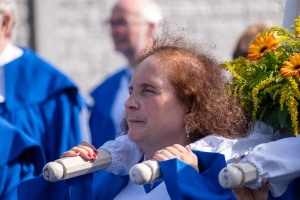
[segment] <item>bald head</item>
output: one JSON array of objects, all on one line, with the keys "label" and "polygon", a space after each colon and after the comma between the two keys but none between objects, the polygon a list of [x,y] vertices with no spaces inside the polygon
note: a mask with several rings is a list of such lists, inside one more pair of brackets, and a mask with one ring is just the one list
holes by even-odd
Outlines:
[{"label": "bald head", "polygon": [[135,13],[137,15],[141,17],[145,20],[152,23],[158,23],[158,21],[162,19],[162,16],[161,11],[159,6],[155,1],[151,0],[119,0],[114,7],[114,9],[120,10],[120,9],[131,13]]},{"label": "bald head", "polygon": [[135,57],[141,49],[145,48],[147,41],[152,34],[155,26],[162,17],[160,9],[158,5],[152,0],[119,0],[115,5],[112,11],[110,21],[112,38],[113,38],[116,50],[122,53],[127,59],[132,67]]}]

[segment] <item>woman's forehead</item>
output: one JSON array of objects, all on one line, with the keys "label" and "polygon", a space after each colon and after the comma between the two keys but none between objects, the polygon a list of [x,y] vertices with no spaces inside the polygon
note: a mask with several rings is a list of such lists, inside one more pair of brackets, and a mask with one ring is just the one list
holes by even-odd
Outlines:
[{"label": "woman's forehead", "polygon": [[168,77],[166,76],[168,75],[167,72],[164,67],[162,62],[160,62],[153,57],[150,56],[141,62],[134,71],[134,73],[132,77],[133,80],[146,81],[146,80],[153,81],[160,81],[158,80],[164,81],[166,82]]},{"label": "woman's forehead", "polygon": [[142,62],[138,64],[135,70],[135,73],[141,73],[149,71],[154,72],[163,72],[164,70],[163,64],[164,66],[164,64],[158,56],[152,55],[143,60]]}]

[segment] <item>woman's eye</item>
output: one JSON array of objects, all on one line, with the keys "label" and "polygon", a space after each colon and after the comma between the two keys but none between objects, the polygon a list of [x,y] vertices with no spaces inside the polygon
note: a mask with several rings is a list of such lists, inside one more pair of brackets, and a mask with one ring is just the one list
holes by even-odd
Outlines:
[{"label": "woman's eye", "polygon": [[146,92],[149,93],[147,92],[154,93],[154,91],[149,89],[144,89],[143,92]]}]

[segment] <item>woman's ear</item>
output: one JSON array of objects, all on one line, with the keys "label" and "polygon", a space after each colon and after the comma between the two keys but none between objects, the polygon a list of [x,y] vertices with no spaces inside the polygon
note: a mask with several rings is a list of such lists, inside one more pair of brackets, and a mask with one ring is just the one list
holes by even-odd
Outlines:
[{"label": "woman's ear", "polygon": [[191,118],[191,112],[188,110],[185,115],[184,119],[184,123],[187,124],[191,124],[192,119]]}]

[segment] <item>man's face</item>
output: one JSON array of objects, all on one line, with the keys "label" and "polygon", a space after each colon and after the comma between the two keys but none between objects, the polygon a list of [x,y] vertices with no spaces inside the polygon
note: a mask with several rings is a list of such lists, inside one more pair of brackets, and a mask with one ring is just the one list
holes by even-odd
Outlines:
[{"label": "man's face", "polygon": [[147,38],[150,36],[149,25],[150,24],[143,20],[138,11],[134,11],[134,10],[130,8],[126,8],[118,6],[113,9],[110,21],[112,37],[115,45],[115,49],[120,52],[127,56],[133,56],[140,49],[144,48]]}]

